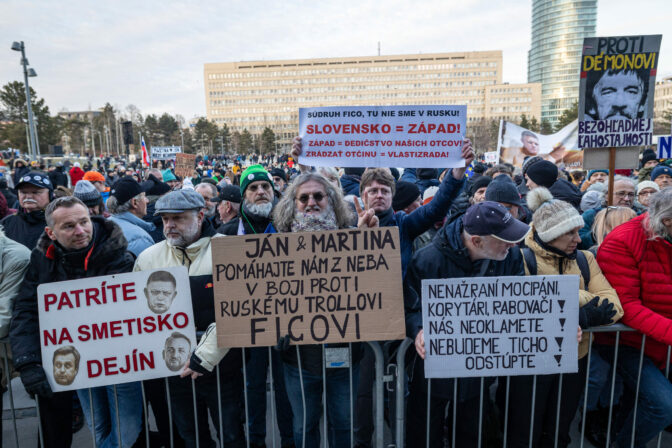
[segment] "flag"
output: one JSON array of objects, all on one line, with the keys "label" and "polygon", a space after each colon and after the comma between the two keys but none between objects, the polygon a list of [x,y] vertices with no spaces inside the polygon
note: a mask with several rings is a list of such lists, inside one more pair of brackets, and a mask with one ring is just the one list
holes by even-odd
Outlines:
[{"label": "flag", "polygon": [[144,139],[144,137],[141,137],[141,143],[142,151],[143,163],[147,166],[151,166],[146,146]]},{"label": "flag", "polygon": [[474,174],[473,170],[474,166],[473,165],[473,161],[467,168],[465,174],[467,178],[471,178]]}]

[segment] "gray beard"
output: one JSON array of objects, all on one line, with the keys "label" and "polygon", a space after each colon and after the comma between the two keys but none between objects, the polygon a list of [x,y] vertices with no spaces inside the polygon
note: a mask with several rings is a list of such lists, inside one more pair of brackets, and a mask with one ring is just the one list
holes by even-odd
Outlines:
[{"label": "gray beard", "polygon": [[264,218],[268,218],[272,211],[273,205],[270,201],[266,203],[257,205],[258,204],[251,204],[245,203],[244,205],[245,211],[253,215]]},{"label": "gray beard", "polygon": [[294,219],[291,224],[291,232],[309,231],[332,230],[338,229],[335,212],[330,206],[328,209],[318,215],[312,214],[307,214],[296,211]]}]

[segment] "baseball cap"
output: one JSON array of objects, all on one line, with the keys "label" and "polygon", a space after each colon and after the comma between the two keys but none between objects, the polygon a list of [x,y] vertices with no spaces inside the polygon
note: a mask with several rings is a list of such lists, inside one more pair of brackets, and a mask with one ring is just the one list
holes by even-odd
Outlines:
[{"label": "baseball cap", "polygon": [[192,189],[183,189],[181,190],[173,191],[161,197],[155,204],[155,215],[162,213],[179,213],[190,210],[199,210],[205,207],[205,202],[202,196]]},{"label": "baseball cap", "polygon": [[29,184],[37,187],[42,188],[48,189],[53,191],[53,185],[49,179],[48,175],[42,172],[38,171],[30,171],[30,172],[20,178],[20,179],[16,186],[17,189],[25,184]]},{"label": "baseball cap", "polygon": [[145,188],[132,177],[130,176],[125,176],[114,183],[110,192],[110,195],[115,197],[119,204],[123,204],[139,194],[145,192]]},{"label": "baseball cap", "polygon": [[221,189],[217,199],[219,201],[227,201],[235,203],[241,203],[242,198],[241,197],[240,188],[236,186],[232,185],[224,185]]},{"label": "baseball cap", "polygon": [[523,240],[531,228],[526,224],[514,218],[506,208],[498,203],[490,201],[485,201],[473,205],[468,209],[462,219],[465,231],[470,234],[482,236],[489,235],[509,243],[517,243]]}]

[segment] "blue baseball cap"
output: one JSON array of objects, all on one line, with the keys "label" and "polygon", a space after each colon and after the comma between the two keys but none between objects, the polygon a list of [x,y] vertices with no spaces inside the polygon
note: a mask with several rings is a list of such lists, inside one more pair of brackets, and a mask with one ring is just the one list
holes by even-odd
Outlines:
[{"label": "blue baseball cap", "polygon": [[465,231],[471,235],[477,235],[481,236],[490,235],[508,243],[518,243],[524,239],[530,229],[528,225],[514,218],[508,210],[502,205],[496,202],[489,201],[485,201],[471,205],[462,218]]}]

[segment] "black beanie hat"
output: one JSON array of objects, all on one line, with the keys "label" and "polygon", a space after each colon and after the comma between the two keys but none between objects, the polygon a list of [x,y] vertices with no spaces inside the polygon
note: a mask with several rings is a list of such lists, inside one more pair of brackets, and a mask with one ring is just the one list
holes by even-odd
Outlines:
[{"label": "black beanie hat", "polygon": [[407,207],[420,196],[420,192],[418,187],[414,183],[402,181],[396,183],[395,192],[392,203],[393,210],[396,211],[402,210]]},{"label": "black beanie hat", "polygon": [[656,152],[650,149],[645,149],[642,155],[640,167],[644,167],[645,164],[650,161],[659,159],[658,158]]},{"label": "black beanie hat", "polygon": [[345,168],[344,169],[344,173],[348,175],[351,175],[362,176],[365,170],[365,168],[351,167],[347,167]]},{"label": "black beanie hat", "polygon": [[491,177],[487,176],[479,176],[472,184],[468,191],[469,195],[469,197],[473,197],[477,191],[481,188],[486,187],[491,183],[492,179]]},{"label": "black beanie hat", "polygon": [[529,178],[536,184],[543,187],[549,188],[554,184],[558,177],[558,169],[556,165],[550,161],[542,160],[528,166],[526,173]]},{"label": "black beanie hat", "polygon": [[416,170],[416,174],[418,178],[419,179],[437,179],[438,177],[438,170],[433,168],[419,168]]}]

